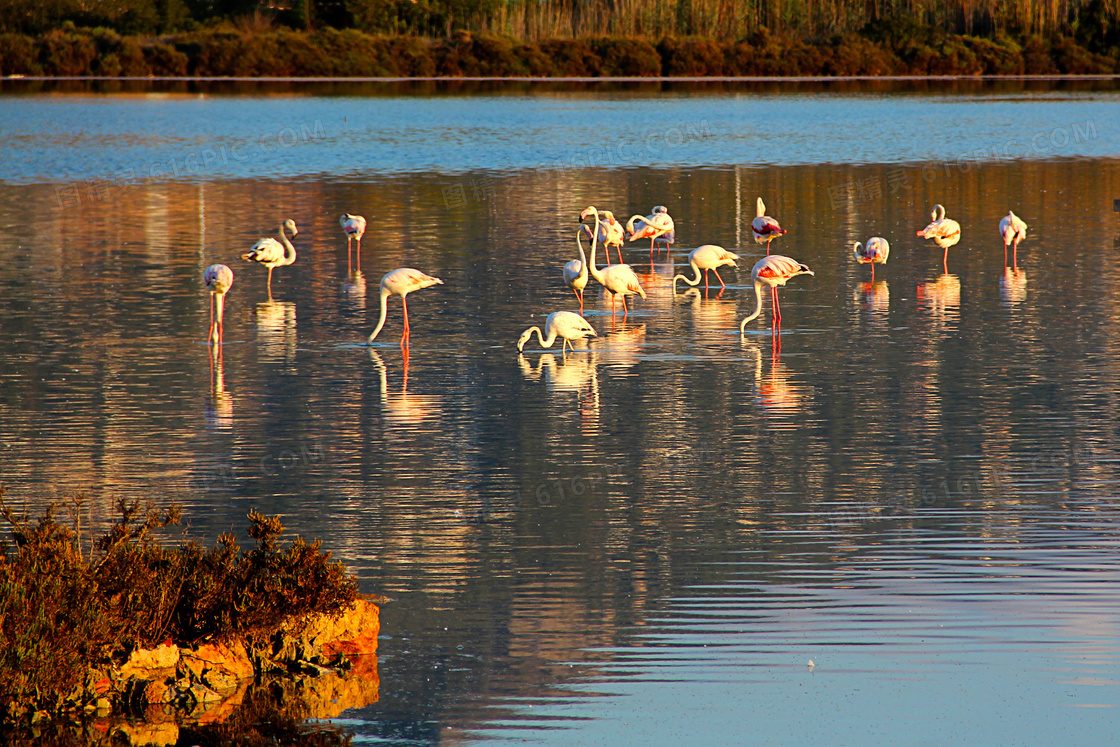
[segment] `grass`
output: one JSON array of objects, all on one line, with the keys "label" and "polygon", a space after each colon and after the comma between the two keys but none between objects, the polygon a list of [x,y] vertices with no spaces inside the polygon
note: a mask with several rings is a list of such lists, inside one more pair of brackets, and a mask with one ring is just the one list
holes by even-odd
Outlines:
[{"label": "grass", "polygon": [[180,511],[123,501],[118,504],[120,517],[105,535],[93,540],[81,524],[84,497],[73,498],[62,521],[54,504],[37,521],[16,516],[0,489],[0,514],[10,527],[11,542],[0,543],[0,635],[6,643],[0,650],[0,712],[12,720],[32,710],[55,712],[65,707],[82,705],[84,679],[91,666],[124,661],[132,650],[170,642],[183,647],[202,641],[238,638],[251,642],[265,640],[283,619],[314,612],[330,613],[347,607],[358,598],[356,580],[316,542],[310,544],[298,537],[283,547],[279,541],[284,529],[279,519],[251,511],[248,534],[256,546],[243,552],[232,535],[224,533],[213,548],[205,549],[191,541],[169,549],[156,540],[156,533],[181,521]]}]

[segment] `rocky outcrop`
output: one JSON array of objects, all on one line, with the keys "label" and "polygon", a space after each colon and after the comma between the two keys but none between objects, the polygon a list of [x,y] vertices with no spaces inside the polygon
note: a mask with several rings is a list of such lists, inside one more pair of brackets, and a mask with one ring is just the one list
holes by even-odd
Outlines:
[{"label": "rocky outcrop", "polygon": [[305,700],[310,714],[321,719],[335,716],[346,708],[359,707],[378,700],[379,683],[376,654],[379,629],[379,607],[370,601],[359,600],[349,609],[334,615],[312,615],[288,621],[262,645],[248,646],[244,641],[210,642],[192,647],[177,647],[168,643],[149,649],[133,651],[126,664],[105,670],[92,670],[87,677],[83,702],[94,704],[98,717],[128,715],[145,717],[145,725],[120,724],[121,733],[133,743],[175,741],[177,720],[200,724],[223,722],[241,704],[249,687],[264,677],[284,679],[284,689]]}]

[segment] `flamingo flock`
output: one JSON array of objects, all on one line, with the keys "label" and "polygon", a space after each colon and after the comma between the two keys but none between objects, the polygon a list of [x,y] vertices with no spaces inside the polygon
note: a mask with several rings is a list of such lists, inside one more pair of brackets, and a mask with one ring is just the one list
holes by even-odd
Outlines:
[{"label": "flamingo flock", "polygon": [[[516,345],[520,354],[535,333],[541,348],[550,348],[559,337],[564,355],[579,340],[597,337],[595,329],[584,319],[585,289],[593,278],[610,296],[612,318],[616,317],[616,304],[621,299],[624,320],[631,309],[626,297],[646,299],[646,292],[632,267],[622,262],[623,237],[633,241],[649,238],[651,258],[658,241],[670,252],[677,226],[665,206],[658,205],[647,216],[633,215],[623,228],[609,211],[590,206],[581,211],[576,239],[579,257],[564,264],[563,279],[576,296],[579,312],[559,311],[548,314],[543,330],[535,325],[523,331]],[[770,288],[772,320],[776,345],[781,317],[778,289],[799,275],[815,276],[815,271],[792,257],[770,253],[770,242],[788,233],[767,211],[760,196],[751,230],[757,244],[766,246],[766,254],[755,263],[750,273],[756,300],[755,311],[740,321],[740,336],[745,335],[747,324],[762,315],[762,287]],[[407,359],[411,333],[406,296],[411,292],[443,284],[443,280],[408,266],[388,271],[380,281],[380,317],[365,343],[371,347],[387,322],[389,296],[401,297],[403,324],[400,345]],[[285,219],[279,227],[278,238],[262,238],[240,258],[267,267],[266,291],[272,303],[272,270],[296,263],[297,253],[292,241],[299,233],[294,219]],[[674,291],[680,280],[696,288],[703,277],[705,293],[709,292],[709,271],[714,272],[722,294],[727,286],[718,268],[736,267],[741,256],[716,244],[704,244],[692,249],[687,258],[694,275],[676,274],[673,278]],[[202,280],[211,297],[208,344],[218,351],[224,343],[224,300],[234,283],[234,273],[227,265],[217,263],[206,267]],[[943,259],[947,274],[947,251],[961,240],[961,225],[946,216],[945,206],[936,203],[931,210],[931,222],[915,235],[928,239],[944,250]],[[891,245],[885,237],[875,236],[851,246],[855,262],[871,265],[871,280],[874,284],[875,264],[887,264]],[[1017,246],[1025,238],[1029,226],[1011,210],[999,223],[999,232],[1004,244],[1005,267],[1008,246],[1012,248],[1014,277],[1018,274]],[[356,244],[357,264],[360,269],[361,240],[368,225],[364,217],[344,212],[338,220],[347,239],[348,267]],[[600,268],[597,261],[598,245],[603,244],[608,264]],[[591,238],[590,259],[581,241],[584,236]],[[614,246],[620,262],[611,265],[609,251]]]}]

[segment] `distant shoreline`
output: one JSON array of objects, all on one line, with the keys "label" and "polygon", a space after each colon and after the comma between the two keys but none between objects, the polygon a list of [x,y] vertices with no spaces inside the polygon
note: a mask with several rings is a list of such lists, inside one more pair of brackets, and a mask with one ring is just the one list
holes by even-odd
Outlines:
[{"label": "distant shoreline", "polygon": [[49,82],[61,81],[184,82],[241,82],[316,83],[360,82],[365,83],[448,82],[522,82],[545,83],[655,83],[677,82],[688,83],[711,82],[747,83],[778,82],[799,83],[881,81],[907,82],[998,81],[1045,81],[1120,80],[1120,73],[1103,74],[1081,74],[1005,75],[991,74],[969,75],[938,75],[774,76],[609,76],[605,77],[483,76],[380,77],[376,76],[331,77],[317,76],[118,76],[53,76],[5,75],[0,80]]},{"label": "distant shoreline", "polygon": [[66,27],[35,36],[0,34],[0,76],[37,80],[299,81],[318,82],[495,81],[630,82],[765,82],[1021,80],[1058,80],[1068,77],[1109,79],[1120,75],[1120,47],[1100,54],[1079,45],[1072,36],[984,37],[940,33],[931,39],[924,28],[903,26],[837,35],[824,40],[808,40],[761,32],[744,39],[611,37],[559,38],[530,42],[484,33],[457,32],[449,38],[374,35],[326,27],[309,32],[283,28],[257,32],[219,27],[161,36],[127,36],[108,29]]}]

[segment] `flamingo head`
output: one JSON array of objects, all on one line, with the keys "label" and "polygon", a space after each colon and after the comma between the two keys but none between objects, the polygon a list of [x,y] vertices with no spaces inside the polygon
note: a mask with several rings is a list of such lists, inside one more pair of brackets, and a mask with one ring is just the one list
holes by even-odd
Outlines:
[{"label": "flamingo head", "polygon": [[945,208],[940,204],[935,204],[931,211],[931,219],[935,222],[944,218],[945,214]]},{"label": "flamingo head", "polygon": [[598,212],[594,206],[589,206],[582,211],[580,215],[580,222],[582,222],[590,216],[596,216]]},{"label": "flamingo head", "polygon": [[520,337],[517,344],[518,349],[519,353],[522,352],[524,346],[529,339],[530,339],[533,328],[531,327],[523,332]]},{"label": "flamingo head", "polygon": [[758,197],[756,205],[756,217],[761,217],[765,215],[766,207],[761,197]]},{"label": "flamingo head", "polygon": [[653,207],[652,212],[655,214],[667,214],[668,211],[666,206],[660,205]]},{"label": "flamingo head", "polygon": [[298,235],[298,229],[293,219],[288,219],[283,222],[283,227],[286,231],[290,232],[293,237]]}]

